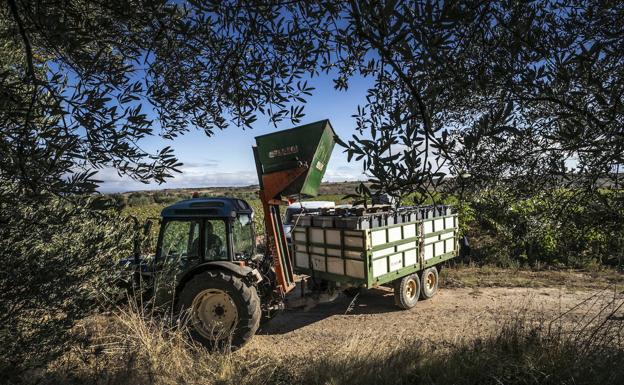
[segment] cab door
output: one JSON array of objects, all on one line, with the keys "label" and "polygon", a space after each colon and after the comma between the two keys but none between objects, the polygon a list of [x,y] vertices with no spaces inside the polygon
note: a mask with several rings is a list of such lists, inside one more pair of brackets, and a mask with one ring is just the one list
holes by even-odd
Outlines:
[{"label": "cab door", "polygon": [[154,276],[154,296],[157,304],[166,304],[173,300],[177,283],[183,273],[203,261],[202,232],[203,223],[201,219],[189,218],[176,218],[163,221],[157,245]]}]

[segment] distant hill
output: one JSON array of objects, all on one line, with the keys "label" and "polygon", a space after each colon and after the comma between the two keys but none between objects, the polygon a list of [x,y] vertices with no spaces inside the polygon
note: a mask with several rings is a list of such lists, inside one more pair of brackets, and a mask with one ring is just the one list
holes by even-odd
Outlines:
[{"label": "distant hill", "polygon": [[[129,206],[136,207],[140,207],[155,204],[161,206],[192,197],[193,193],[197,193],[201,196],[225,196],[241,198],[250,201],[254,201],[258,199],[257,192],[260,186],[256,185],[239,187],[206,187],[151,190],[131,191],[122,193],[106,194],[116,200],[121,207]],[[354,192],[356,187],[361,182],[332,182],[330,183],[323,183],[320,188],[318,197],[312,199],[321,200],[329,200],[337,202],[344,203],[343,197]]]},{"label": "distant hill", "polygon": [[[118,194],[127,196],[139,194],[154,195],[163,194],[180,196],[185,195],[191,196],[195,191],[201,195],[210,195],[215,196],[219,195],[230,196],[243,196],[251,194],[255,194],[260,187],[256,184],[252,185],[239,187],[207,187],[185,188],[179,188],[152,190],[142,190],[123,192]],[[319,195],[346,195],[354,192],[356,187],[362,182],[330,182],[322,183],[319,191]]]}]

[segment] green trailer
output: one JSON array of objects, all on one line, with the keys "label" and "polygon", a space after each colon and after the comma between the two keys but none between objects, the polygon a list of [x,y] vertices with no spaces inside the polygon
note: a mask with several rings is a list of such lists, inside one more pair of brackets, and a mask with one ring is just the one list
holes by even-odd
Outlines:
[{"label": "green trailer", "polygon": [[404,308],[411,308],[418,298],[427,299],[437,292],[439,265],[444,262],[458,255],[459,248],[458,235],[458,217],[454,212],[449,214],[386,226],[360,230],[308,226],[295,228],[292,235],[294,269],[296,273],[310,276],[314,278],[367,288],[390,284],[395,287],[395,296],[397,304]]}]

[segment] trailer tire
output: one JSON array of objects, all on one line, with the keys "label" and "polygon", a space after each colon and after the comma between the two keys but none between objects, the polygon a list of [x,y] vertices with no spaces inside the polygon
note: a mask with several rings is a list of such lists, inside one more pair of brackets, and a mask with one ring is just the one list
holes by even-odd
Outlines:
[{"label": "trailer tire", "polygon": [[436,267],[431,267],[424,270],[421,274],[421,283],[420,298],[424,300],[430,299],[437,293],[439,285],[439,275],[438,271]]},{"label": "trailer tire", "polygon": [[180,319],[187,327],[192,338],[211,350],[218,349],[235,350],[241,347],[251,339],[259,327],[261,315],[260,301],[255,287],[247,284],[238,276],[229,271],[219,270],[210,270],[197,274],[186,283],[180,293],[177,307]]},{"label": "trailer tire", "polygon": [[420,277],[416,274],[412,274],[394,281],[394,294],[395,304],[402,309],[410,309],[414,307],[419,299],[421,287],[420,282]]}]

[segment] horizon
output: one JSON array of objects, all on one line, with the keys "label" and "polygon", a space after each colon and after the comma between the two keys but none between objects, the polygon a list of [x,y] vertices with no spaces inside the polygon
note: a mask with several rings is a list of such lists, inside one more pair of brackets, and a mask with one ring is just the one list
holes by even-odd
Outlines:
[{"label": "horizon", "polygon": [[[181,190],[193,190],[214,189],[237,188],[243,189],[250,188],[259,187],[258,183],[253,184],[242,185],[232,186],[223,185],[211,186],[202,186],[180,187],[168,187],[160,189],[150,189],[130,190],[124,191],[106,192],[98,191],[99,193],[107,195],[110,194],[122,194],[143,193],[161,191],[163,192]],[[335,184],[356,183],[360,182],[371,183],[365,180],[339,181],[327,181],[323,180],[321,185]]]}]

